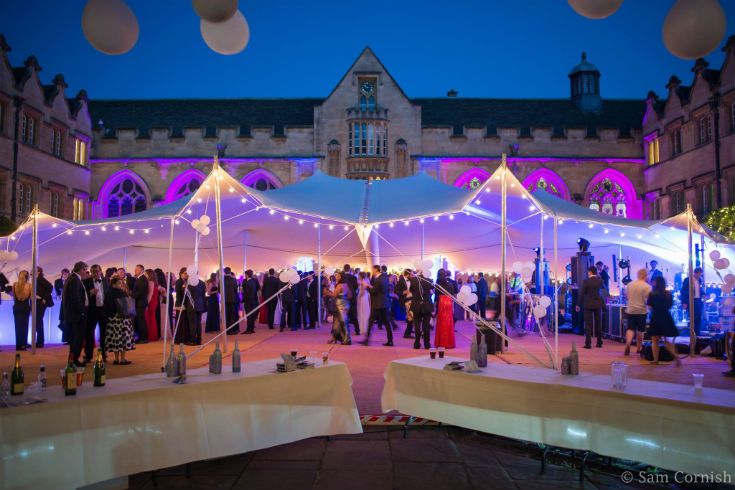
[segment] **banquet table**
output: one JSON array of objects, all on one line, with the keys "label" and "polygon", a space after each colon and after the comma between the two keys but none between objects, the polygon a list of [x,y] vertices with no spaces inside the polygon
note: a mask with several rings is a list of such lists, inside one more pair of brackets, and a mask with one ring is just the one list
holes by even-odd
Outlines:
[{"label": "banquet table", "polygon": [[276,359],[242,363],[242,373],[209,374],[208,367],[188,371],[186,384],[175,384],[161,373],[108,380],[105,387],[95,388],[87,380],[74,397],[65,397],[60,386],[49,387],[45,395],[48,402],[0,409],[0,455],[2,462],[1,489],[68,489],[121,478],[137,473],[270,447],[311,437],[347,433],[361,433],[362,429],[351,386],[352,379],[346,364],[330,361],[327,365],[286,373],[276,373]]},{"label": "banquet table", "polygon": [[564,376],[554,370],[491,362],[478,373],[443,370],[447,362],[465,360],[452,358],[432,360],[426,357],[392,361],[387,368],[381,402],[383,411],[397,410],[402,413],[493,434],[567,448],[592,451],[598,454],[637,461],[670,470],[698,474],[726,471],[735,476],[735,391],[705,388],[697,392],[693,386],[631,379],[624,390],[613,389],[610,376],[583,373],[577,376]]}]

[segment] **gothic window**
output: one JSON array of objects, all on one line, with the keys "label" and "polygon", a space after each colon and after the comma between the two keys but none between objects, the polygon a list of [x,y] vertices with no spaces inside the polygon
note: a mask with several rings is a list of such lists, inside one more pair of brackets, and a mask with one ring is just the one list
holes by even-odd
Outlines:
[{"label": "gothic window", "polygon": [[549,193],[561,198],[562,198],[562,194],[558,189],[553,183],[547,181],[544,177],[540,177],[535,183],[530,184],[527,188],[529,192],[533,192],[537,189],[542,189]]},{"label": "gothic window", "polygon": [[130,178],[126,178],[115,185],[110,192],[107,203],[107,213],[108,217],[119,217],[147,210],[147,200],[144,192],[141,186]]},{"label": "gothic window", "polygon": [[712,139],[712,119],[710,114],[708,114],[698,119],[697,123],[698,129],[698,143],[701,145],[709,143]]},{"label": "gothic window", "polygon": [[367,109],[367,99],[363,94],[360,98],[360,110],[362,111],[366,111]]},{"label": "gothic window", "polygon": [[626,197],[625,193],[619,184],[608,178],[604,178],[593,187],[588,197],[589,204],[589,208],[601,212],[605,214],[626,217],[627,216]]},{"label": "gothic window", "polygon": [[60,158],[62,154],[62,134],[61,130],[56,128],[52,128],[52,144],[51,148],[52,154]]},{"label": "gothic window", "polygon": [[36,139],[36,126],[35,119],[29,116],[27,126],[27,143],[30,145],[35,145]]},{"label": "gothic window", "polygon": [[649,165],[653,165],[659,163],[660,159],[659,150],[659,138],[655,137],[648,140],[647,145],[647,157]]},{"label": "gothic window", "polygon": [[88,144],[86,141],[79,138],[75,138],[75,163],[85,166],[87,162],[87,150]]},{"label": "gothic window", "polygon": [[74,197],[73,202],[73,220],[85,220],[85,210],[84,199]]},{"label": "gothic window", "polygon": [[675,128],[672,133],[672,155],[678,155],[682,153],[682,145],[681,132],[681,128]]},{"label": "gothic window", "polygon": [[22,143],[26,143],[27,141],[28,119],[28,117],[24,114],[22,114],[20,118],[20,138]]},{"label": "gothic window", "polygon": [[200,179],[196,177],[192,177],[189,181],[182,184],[176,191],[174,196],[174,200],[178,200],[196,192],[201,185]]},{"label": "gothic window", "polygon": [[387,153],[387,128],[384,123],[378,122],[354,122],[349,125],[349,136],[350,142],[348,146],[349,154],[353,157],[376,156],[385,156]]},{"label": "gothic window", "polygon": [[255,170],[246,176],[242,181],[244,185],[260,191],[267,191],[279,188],[280,184],[265,170]]},{"label": "gothic window", "polygon": [[22,183],[18,183],[17,194],[17,211],[19,216],[25,216],[31,213],[34,202],[34,196],[33,187],[29,184],[20,182]]},{"label": "gothic window", "polygon": [[51,192],[50,197],[50,215],[54,217],[60,217],[60,197],[58,192]]}]

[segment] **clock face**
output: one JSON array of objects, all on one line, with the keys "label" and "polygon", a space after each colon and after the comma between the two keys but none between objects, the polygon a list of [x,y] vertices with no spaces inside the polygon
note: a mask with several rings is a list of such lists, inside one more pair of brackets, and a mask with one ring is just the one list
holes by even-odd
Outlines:
[{"label": "clock face", "polygon": [[370,81],[363,81],[360,87],[361,88],[361,92],[366,95],[372,95],[374,91],[374,86],[372,82]]}]

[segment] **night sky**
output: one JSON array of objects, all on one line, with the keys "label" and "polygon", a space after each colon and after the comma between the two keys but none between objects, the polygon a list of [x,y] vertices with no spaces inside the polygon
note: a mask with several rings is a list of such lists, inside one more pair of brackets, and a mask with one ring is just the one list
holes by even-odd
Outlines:
[{"label": "night sky", "polygon": [[[602,72],[601,89],[604,98],[644,98],[651,88],[663,96],[669,76],[675,73],[686,84],[691,83],[693,62],[680,60],[667,52],[661,38],[661,27],[673,0],[625,0],[619,12],[604,20],[588,20],[574,13],[565,0],[373,0],[365,2],[338,0],[240,0],[240,9],[250,24],[251,38],[248,47],[237,56],[221,56],[208,49],[199,35],[199,22],[188,0],[128,0],[140,23],[140,38],[133,51],[121,56],[108,56],[95,51],[84,39],[80,20],[85,0],[0,0],[0,30],[12,47],[11,64],[19,66],[28,55],[35,54],[41,63],[43,83],[49,83],[56,73],[64,73],[71,96],[84,87],[93,99],[157,98],[326,97],[364,47],[369,44],[409,97],[441,97],[454,87],[460,96],[526,98],[568,97],[569,90],[568,73],[584,50]],[[735,33],[735,0],[720,0],[728,16],[728,34]],[[720,68],[723,55],[719,48],[707,58],[713,68]]]}]

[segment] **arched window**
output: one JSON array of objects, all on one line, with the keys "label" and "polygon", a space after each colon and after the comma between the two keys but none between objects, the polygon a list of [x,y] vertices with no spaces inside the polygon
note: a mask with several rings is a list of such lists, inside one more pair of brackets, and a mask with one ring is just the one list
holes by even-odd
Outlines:
[{"label": "arched window", "polygon": [[543,167],[534,171],[525,178],[522,183],[523,187],[532,192],[541,189],[562,199],[570,200],[570,193],[566,184],[560,176],[548,168]]},{"label": "arched window", "polygon": [[99,192],[98,204],[102,210],[102,214],[106,217],[118,217],[140,212],[145,211],[148,207],[149,201],[147,189],[144,182],[134,172],[127,170],[123,170],[113,175],[102,187]]},{"label": "arched window", "polygon": [[484,183],[491,175],[489,171],[479,168],[474,168],[467,171],[458,177],[454,184],[455,186],[471,190],[475,190],[482,186]]},{"label": "arched window", "polygon": [[265,191],[279,188],[283,186],[274,175],[264,169],[258,169],[245,176],[242,180],[243,185],[250,187],[259,191]]},{"label": "arched window", "polygon": [[642,219],[642,201],[638,199],[636,189],[628,178],[622,172],[609,168],[599,173],[589,181],[585,193],[585,203],[589,208],[606,214],[634,219]]},{"label": "arched window", "polygon": [[195,192],[201,185],[201,181],[195,177],[192,177],[189,181],[184,183],[175,191],[174,200],[177,200],[187,196]]}]

